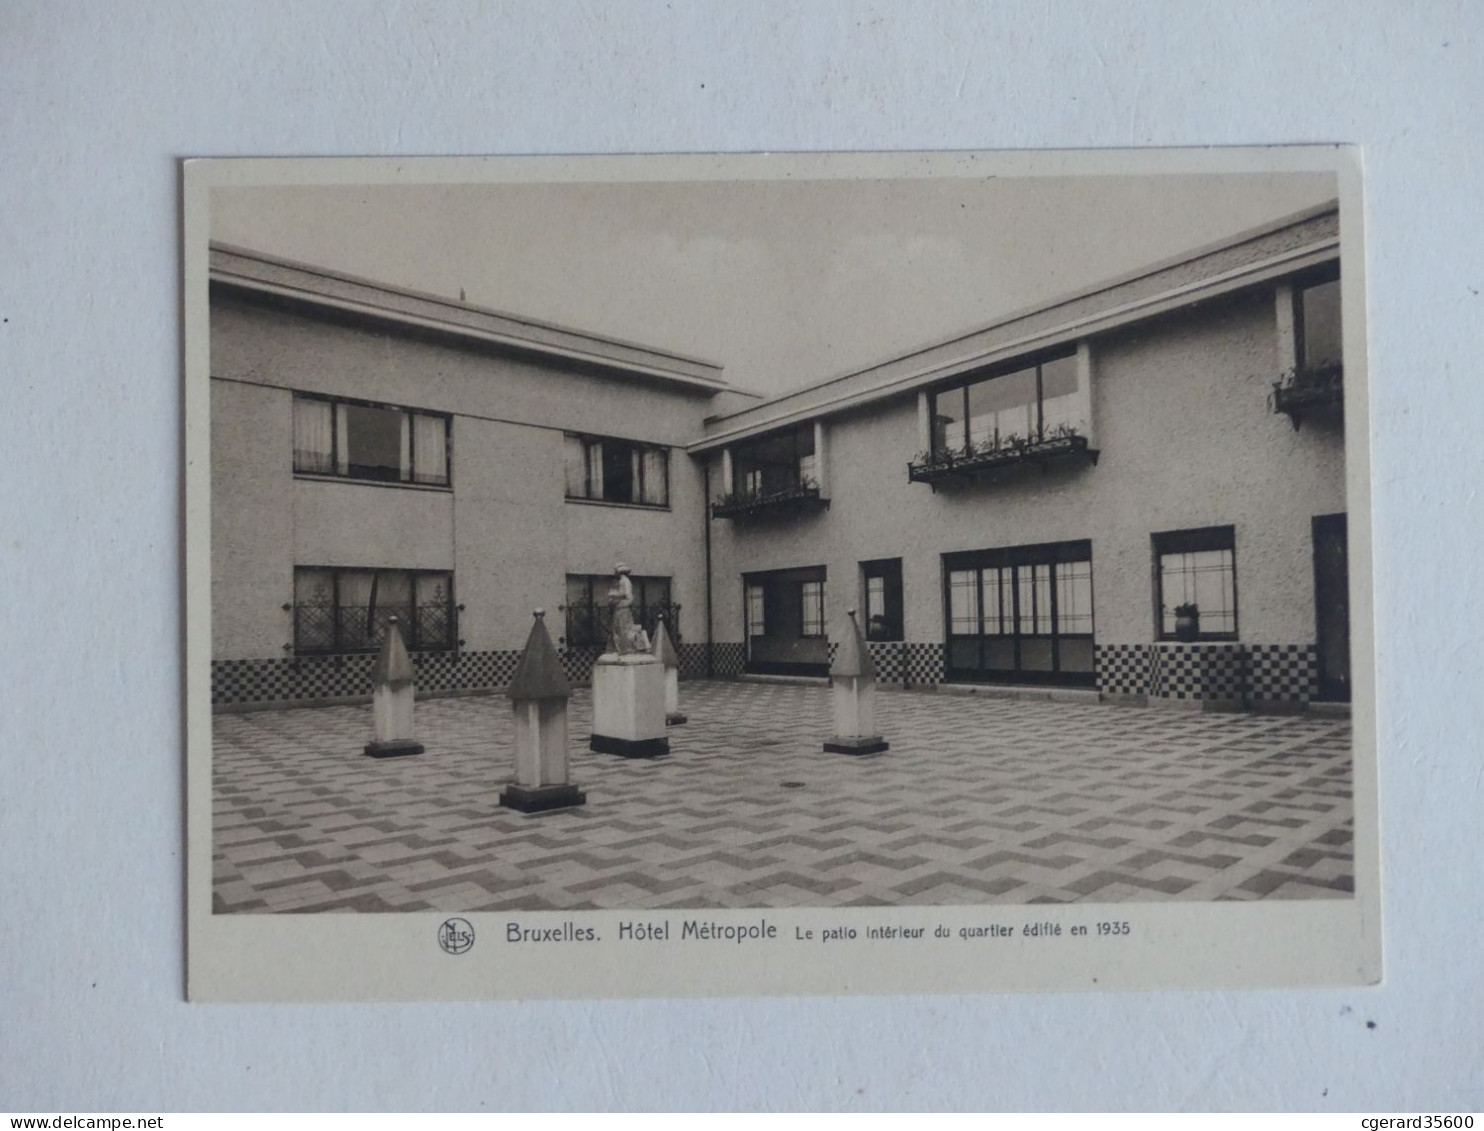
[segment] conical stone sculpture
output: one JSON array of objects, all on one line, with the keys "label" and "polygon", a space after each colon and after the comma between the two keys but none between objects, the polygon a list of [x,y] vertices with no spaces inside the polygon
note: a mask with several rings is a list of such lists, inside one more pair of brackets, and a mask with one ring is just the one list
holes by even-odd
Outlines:
[{"label": "conical stone sculpture", "polygon": [[372,672],[374,740],[363,748],[365,755],[378,758],[418,755],[424,752],[425,747],[414,740],[413,731],[415,690],[414,685],[415,671],[403,640],[397,617],[390,617],[387,631]]},{"label": "conical stone sculpture", "polygon": [[666,628],[662,613],[657,619],[656,631],[651,646],[651,653],[660,659],[664,667],[665,688],[664,693],[665,721],[667,726],[684,725],[689,719],[679,710],[678,685],[678,673],[679,661],[678,654]]},{"label": "conical stone sculpture", "polygon": [[525,812],[537,812],[584,805],[586,795],[570,782],[567,712],[571,689],[544,622],[544,610],[534,610],[534,623],[506,694],[513,701],[514,763],[512,780],[499,795],[499,805]]},{"label": "conical stone sculpture", "polygon": [[835,734],[823,744],[824,751],[860,755],[874,754],[888,750],[890,745],[876,732],[874,713],[875,676],[874,665],[856,618],[856,609],[848,611],[849,626],[830,671],[833,700]]}]

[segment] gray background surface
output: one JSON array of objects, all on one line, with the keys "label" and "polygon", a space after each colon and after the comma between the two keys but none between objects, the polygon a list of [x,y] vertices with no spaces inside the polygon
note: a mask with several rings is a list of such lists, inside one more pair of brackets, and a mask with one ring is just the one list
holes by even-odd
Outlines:
[{"label": "gray background surface", "polygon": [[[7,581],[0,672],[5,809],[0,845],[0,1108],[44,1111],[314,1108],[819,1107],[1468,1109],[1481,1107],[1481,829],[1478,556],[1484,243],[1478,205],[1484,9],[1468,4],[615,4],[154,3],[134,9],[34,1],[0,8],[0,360],[10,452],[0,486],[0,573]],[[1359,141],[1366,159],[1387,982],[1382,988],[1335,991],[1001,997],[305,1007],[200,1007],[182,1003],[178,159],[186,156],[1154,146]]]}]

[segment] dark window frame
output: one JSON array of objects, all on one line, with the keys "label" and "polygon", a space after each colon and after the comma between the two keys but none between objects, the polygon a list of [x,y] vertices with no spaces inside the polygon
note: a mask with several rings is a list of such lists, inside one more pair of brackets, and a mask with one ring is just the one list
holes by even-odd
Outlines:
[{"label": "dark window frame", "polygon": [[449,413],[369,400],[309,392],[294,391],[292,399],[320,402],[335,406],[341,405],[374,409],[399,413],[411,417],[420,416],[442,420],[444,428],[444,461],[442,481],[417,481],[418,466],[415,425],[409,424],[409,472],[411,479],[392,478],[382,475],[353,474],[348,464],[345,472],[338,471],[340,450],[345,441],[340,434],[340,413],[331,411],[331,470],[301,468],[294,461],[293,474],[297,477],[326,478],[387,486],[439,490],[452,490],[452,426],[453,414]]},{"label": "dark window frame", "polygon": [[[587,494],[572,494],[571,484],[565,484],[565,501],[575,503],[634,507],[652,510],[671,510],[671,447],[620,437],[573,431],[564,431],[564,445],[568,439],[576,439],[583,444],[584,485]],[[610,499],[604,494],[592,495],[593,478],[592,459],[594,445],[617,445],[630,452],[640,452],[639,468],[638,499]],[[644,454],[658,453],[662,456],[663,502],[645,502],[645,465]],[[601,483],[601,471],[598,477]]]},{"label": "dark window frame", "polygon": [[1164,631],[1164,607],[1162,558],[1167,555],[1228,550],[1231,555],[1232,617],[1232,631],[1211,632],[1199,628],[1195,641],[1230,642],[1240,640],[1240,602],[1234,525],[1218,525],[1151,533],[1153,593],[1154,638],[1159,641],[1176,641],[1177,633]]},{"label": "dark window frame", "polygon": [[[866,639],[870,641],[891,642],[904,640],[904,598],[901,558],[867,560],[860,563],[862,588],[861,592],[862,628]],[[884,627],[880,632],[875,631],[870,610],[870,581],[879,578],[883,580]]]},{"label": "dark window frame", "polygon": [[[807,486],[817,489],[820,484],[818,460],[819,452],[816,446],[814,424],[809,422],[750,438],[734,446],[731,457],[733,466],[733,489],[735,494],[765,497],[802,490]],[[786,463],[759,460],[754,453],[768,445],[776,444],[785,439],[791,441],[792,459]],[[806,476],[800,473],[800,464],[806,457],[814,460],[814,475]],[[781,479],[768,483],[768,468],[782,469]],[[758,475],[757,488],[747,487],[746,480],[753,471]]]},{"label": "dark window frame", "polygon": [[[1291,289],[1294,347],[1294,364],[1300,371],[1318,368],[1310,363],[1307,357],[1308,347],[1305,324],[1303,292],[1322,286],[1341,283],[1341,274],[1338,262],[1294,279]],[[1340,297],[1343,303],[1343,292]]]},{"label": "dark window frame", "polygon": [[[799,639],[827,639],[828,634],[826,594],[827,582],[825,578],[799,580],[798,584],[799,588],[799,606],[800,610],[799,627]],[[809,623],[808,616],[809,611],[805,591],[805,587],[811,585],[819,585],[817,605],[818,632],[807,632]]]},{"label": "dark window frame", "polygon": [[959,398],[966,444],[970,433],[969,391],[971,387],[1027,370],[1034,367],[1036,375],[1036,394],[1035,399],[1036,435],[1025,439],[1037,442],[1045,439],[1043,367],[1052,362],[1076,358],[1078,350],[1075,345],[1070,348],[1059,348],[997,364],[939,386],[929,392],[930,450],[935,457],[960,452],[962,448],[950,448],[942,441],[937,412],[938,397],[956,394]]},{"label": "dark window frame", "polygon": [[[303,610],[322,606],[302,605],[295,600],[289,606],[293,616],[294,656],[317,656],[373,654],[380,650],[380,637],[365,646],[345,646],[343,618],[350,609],[342,608],[340,601],[341,575],[346,573],[401,574],[408,579],[408,590],[412,599],[411,616],[399,619],[404,642],[410,652],[457,652],[460,643],[458,636],[458,608],[454,595],[454,570],[413,569],[295,564],[294,569],[297,590],[297,576],[301,571],[329,572],[331,577],[332,642],[327,647],[308,647],[301,644]],[[444,607],[446,638],[444,642],[429,644],[422,641],[422,621],[418,613],[423,606],[417,605],[417,578],[432,576],[448,579]],[[368,617],[373,617],[375,603],[366,607]],[[372,584],[374,595],[380,578]]]},{"label": "dark window frame", "polygon": [[[1089,571],[1089,606],[1086,614],[1092,626],[1088,632],[1061,632],[1060,596],[1056,565],[1087,563],[1090,571],[1094,560],[1091,539],[945,553],[941,555],[943,629],[945,644],[945,677],[950,681],[979,682],[989,670],[984,660],[985,640],[1013,640],[1014,668],[995,669],[992,682],[1084,686],[1096,686],[1096,670],[1062,669],[1062,641],[1084,641],[1096,644],[1096,589]],[[1022,588],[1019,570],[1039,566],[1051,566],[1048,585],[1050,633],[1021,632],[1024,615],[1020,604]],[[985,631],[986,612],[983,606],[983,570],[1015,570],[1010,588],[1012,604],[1009,611],[996,619],[1008,618],[1015,631],[992,634]],[[973,572],[977,631],[972,633],[954,633],[950,582],[953,572]],[[1050,640],[1051,669],[1023,668],[1022,649],[1026,640]],[[980,665],[975,668],[954,668],[952,662],[954,638],[980,640]],[[1039,610],[1032,610],[1031,623],[1039,621]]]}]

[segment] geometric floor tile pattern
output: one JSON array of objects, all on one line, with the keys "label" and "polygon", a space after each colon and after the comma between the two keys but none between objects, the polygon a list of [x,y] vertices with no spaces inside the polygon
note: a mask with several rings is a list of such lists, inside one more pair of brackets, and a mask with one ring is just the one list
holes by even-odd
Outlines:
[{"label": "geometric floor tile pattern", "polygon": [[371,729],[369,705],[311,708],[214,716],[214,907],[217,912],[436,911],[812,907],[1346,898],[1353,892],[1350,728],[1348,721],[883,691],[876,697],[878,725],[892,748],[874,758],[824,753],[819,746],[832,729],[830,691],[818,686],[693,681],[681,686],[688,723],[671,729],[671,757],[650,762],[588,752],[591,694],[580,688],[571,699],[572,777],[589,798],[583,807],[529,817],[497,805],[510,761],[510,702],[502,695],[430,700],[416,706],[421,757],[378,760],[362,755]]}]

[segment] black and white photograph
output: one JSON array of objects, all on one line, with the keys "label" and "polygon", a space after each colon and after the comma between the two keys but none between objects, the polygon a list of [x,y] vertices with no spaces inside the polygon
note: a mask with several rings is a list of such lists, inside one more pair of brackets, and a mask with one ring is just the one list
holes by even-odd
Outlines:
[{"label": "black and white photograph", "polygon": [[[954,155],[492,162],[208,161],[187,168],[188,442],[198,445],[191,524],[193,957],[211,968],[198,993],[272,932],[411,929],[424,962],[479,954],[508,971],[546,940],[569,962],[689,970],[705,942],[731,942],[744,992],[872,984],[911,984],[915,966],[947,986],[996,946],[1039,970],[1027,984],[1091,984],[1108,964],[1139,985],[1187,984],[1168,942],[1189,924],[1328,939],[1283,970],[1259,959],[1232,980],[1365,982],[1379,976],[1374,816],[1363,282],[1356,172],[1339,149],[1234,153]],[[559,976],[541,992],[584,992]],[[518,993],[508,980],[467,995]]]}]

